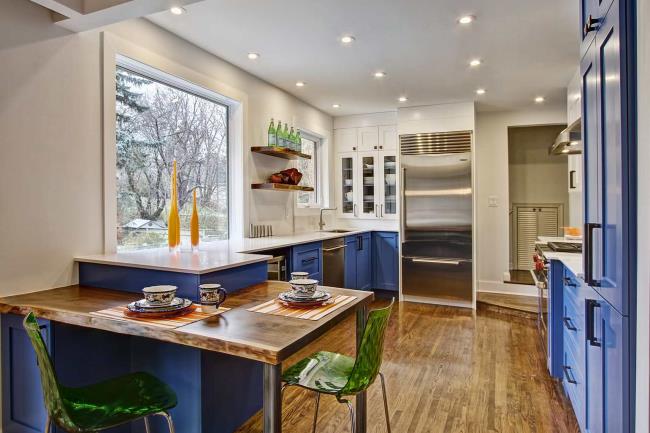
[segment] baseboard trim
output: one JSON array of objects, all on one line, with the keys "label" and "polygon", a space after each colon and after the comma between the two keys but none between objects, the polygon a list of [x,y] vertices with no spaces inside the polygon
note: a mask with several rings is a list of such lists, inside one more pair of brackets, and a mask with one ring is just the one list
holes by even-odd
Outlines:
[{"label": "baseboard trim", "polygon": [[440,300],[435,298],[424,297],[411,295],[402,295],[402,300],[404,301],[437,305],[454,307],[465,308],[473,308],[472,302]]},{"label": "baseboard trim", "polygon": [[536,286],[494,281],[478,280],[478,292],[516,295],[525,296],[538,296],[538,291]]}]

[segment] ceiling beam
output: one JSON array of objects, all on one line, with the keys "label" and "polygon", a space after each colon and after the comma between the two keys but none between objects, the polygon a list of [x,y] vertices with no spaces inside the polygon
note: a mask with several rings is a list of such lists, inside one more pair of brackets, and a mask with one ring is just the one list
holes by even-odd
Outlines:
[{"label": "ceiling beam", "polygon": [[78,32],[90,30],[130,19],[142,17],[166,10],[173,6],[184,6],[204,0],[30,0],[52,11],[53,21],[58,25],[74,32]]}]

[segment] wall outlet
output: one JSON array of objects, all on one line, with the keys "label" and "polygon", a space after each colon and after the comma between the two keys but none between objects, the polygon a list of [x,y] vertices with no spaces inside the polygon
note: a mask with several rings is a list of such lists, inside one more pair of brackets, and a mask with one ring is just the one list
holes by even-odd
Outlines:
[{"label": "wall outlet", "polygon": [[491,207],[498,207],[498,197],[493,195],[488,197],[488,206]]}]

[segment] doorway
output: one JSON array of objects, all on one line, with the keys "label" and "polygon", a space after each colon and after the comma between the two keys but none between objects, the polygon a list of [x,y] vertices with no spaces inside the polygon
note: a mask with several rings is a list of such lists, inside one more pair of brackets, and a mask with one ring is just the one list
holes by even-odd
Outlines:
[{"label": "doorway", "polygon": [[568,219],[569,197],[568,172],[568,161],[566,156],[549,155],[549,148],[559,134],[567,125],[542,125],[540,126],[512,127],[508,128],[510,239],[510,257],[511,281],[523,284],[532,284],[532,279],[528,271],[533,268],[533,258],[537,238],[541,236],[553,237],[562,236],[564,224]]}]

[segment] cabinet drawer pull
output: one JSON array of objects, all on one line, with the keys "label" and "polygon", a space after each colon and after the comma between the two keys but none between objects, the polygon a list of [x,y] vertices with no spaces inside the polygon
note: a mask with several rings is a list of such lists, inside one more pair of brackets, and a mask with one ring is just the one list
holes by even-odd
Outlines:
[{"label": "cabinet drawer pull", "polygon": [[564,375],[567,381],[572,384],[577,384],[577,382],[575,379],[574,375],[573,375],[571,367],[569,366],[564,365],[563,367]]},{"label": "cabinet drawer pull", "polygon": [[585,271],[584,279],[588,286],[599,287],[600,285],[600,281],[596,280],[593,275],[594,266],[593,259],[593,233],[595,229],[601,229],[601,223],[585,223],[584,238],[584,247],[583,245],[585,261],[584,266]]},{"label": "cabinet drawer pull", "polygon": [[571,189],[575,189],[577,188],[575,180],[576,170],[571,170],[569,173],[569,184],[570,182],[569,188]]},{"label": "cabinet drawer pull", "polygon": [[338,250],[345,248],[346,248],[347,245],[343,245],[339,246],[330,248],[323,248],[322,252],[330,252]]},{"label": "cabinet drawer pull", "polygon": [[595,309],[601,307],[598,301],[590,299],[586,299],[586,338],[590,345],[596,347],[601,347],[601,343],[598,338],[595,328],[597,321],[595,317]]},{"label": "cabinet drawer pull", "polygon": [[315,257],[311,257],[313,258],[303,259],[302,258],[302,263],[304,264],[313,262],[314,261],[318,259]]},{"label": "cabinet drawer pull", "polygon": [[574,326],[572,321],[570,317],[564,317],[563,320],[565,325],[567,329],[573,331],[577,331],[577,328]]}]

